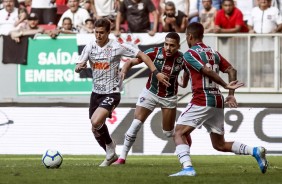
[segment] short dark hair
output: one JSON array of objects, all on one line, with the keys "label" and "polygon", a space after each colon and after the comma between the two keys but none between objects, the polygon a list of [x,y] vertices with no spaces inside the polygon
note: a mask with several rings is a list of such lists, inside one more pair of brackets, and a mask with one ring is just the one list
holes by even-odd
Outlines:
[{"label": "short dark hair", "polygon": [[171,32],[167,34],[165,38],[169,38],[174,39],[178,42],[176,43],[180,43],[180,35],[179,37],[178,33],[174,32]]},{"label": "short dark hair", "polygon": [[234,4],[234,0],[223,0],[222,3],[222,4],[226,1],[228,1],[232,3],[233,4]]},{"label": "short dark hair", "polygon": [[190,23],[187,27],[186,30],[186,34],[188,33],[192,34],[192,36],[196,39],[202,39],[204,36],[204,28],[202,24],[197,22],[192,22],[194,23]]},{"label": "short dark hair", "polygon": [[95,21],[93,20],[95,19],[89,18],[85,20],[85,25],[88,21],[93,23],[93,25]]},{"label": "short dark hair", "polygon": [[64,17],[62,21],[63,23],[65,20],[69,20],[72,24],[72,19],[69,17]]},{"label": "short dark hair", "polygon": [[105,27],[106,31],[109,32],[111,28],[111,23],[108,18],[99,18],[101,19],[97,19],[95,22],[94,26],[97,27]]},{"label": "short dark hair", "polygon": [[170,1],[168,1],[165,3],[165,7],[166,6],[174,7],[175,9],[175,5],[174,2]]}]

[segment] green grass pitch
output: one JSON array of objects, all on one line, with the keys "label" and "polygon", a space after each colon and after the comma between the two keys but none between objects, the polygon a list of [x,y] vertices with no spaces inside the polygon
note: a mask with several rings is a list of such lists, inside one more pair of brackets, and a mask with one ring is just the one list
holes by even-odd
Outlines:
[{"label": "green grass pitch", "polygon": [[171,184],[176,183],[195,184],[247,184],[251,183],[258,184],[275,184],[282,183],[282,156],[268,156],[270,165],[266,174],[261,174],[258,166],[254,158],[250,156],[192,156],[192,160],[198,176],[192,177],[167,177],[173,173],[178,172],[181,168],[176,156],[129,156],[126,164],[124,165],[106,167],[102,168],[98,166],[104,158],[104,156],[85,156],[63,155],[64,159],[63,163],[59,169],[47,169],[41,164],[41,155],[0,155],[0,184],[85,184],[101,184],[105,183],[114,184]]}]

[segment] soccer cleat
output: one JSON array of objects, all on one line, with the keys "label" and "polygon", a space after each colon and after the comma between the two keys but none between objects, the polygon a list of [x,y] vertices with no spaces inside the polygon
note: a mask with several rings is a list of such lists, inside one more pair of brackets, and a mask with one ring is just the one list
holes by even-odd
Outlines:
[{"label": "soccer cleat", "polygon": [[109,166],[116,161],[117,161],[118,157],[115,153],[113,156],[113,157],[108,160],[106,159],[98,166],[103,167]]},{"label": "soccer cleat", "polygon": [[106,159],[109,160],[115,155],[116,155],[115,150],[115,148],[116,146],[114,141],[111,141],[113,142],[107,145],[106,143]]},{"label": "soccer cleat", "polygon": [[191,165],[190,167],[184,168],[179,172],[174,174],[168,175],[173,177],[174,176],[195,176],[196,174],[195,170],[194,169]]},{"label": "soccer cleat", "polygon": [[254,147],[253,150],[253,158],[254,156],[257,161],[261,171],[263,174],[266,173],[268,166],[268,162],[266,158],[266,149],[263,147]]},{"label": "soccer cleat", "polygon": [[125,164],[125,159],[122,159],[120,158],[114,162],[113,165],[121,165]]}]

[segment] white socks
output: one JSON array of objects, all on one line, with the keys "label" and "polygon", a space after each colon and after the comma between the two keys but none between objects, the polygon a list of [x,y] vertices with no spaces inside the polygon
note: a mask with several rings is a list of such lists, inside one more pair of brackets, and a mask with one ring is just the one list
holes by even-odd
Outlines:
[{"label": "white socks", "polygon": [[123,148],[122,152],[119,157],[120,158],[125,160],[127,156],[129,151],[134,143],[138,132],[142,126],[143,124],[140,120],[136,119],[134,119],[130,127],[125,134],[125,136]]},{"label": "white socks", "polygon": [[251,155],[253,155],[253,147],[251,147],[247,145],[237,142],[234,142],[232,146],[231,151],[236,154]]},{"label": "white socks", "polygon": [[185,144],[181,144],[176,146],[176,153],[178,157],[180,163],[182,164],[183,168],[185,168],[191,166],[192,166],[190,155],[190,149],[189,145]]}]

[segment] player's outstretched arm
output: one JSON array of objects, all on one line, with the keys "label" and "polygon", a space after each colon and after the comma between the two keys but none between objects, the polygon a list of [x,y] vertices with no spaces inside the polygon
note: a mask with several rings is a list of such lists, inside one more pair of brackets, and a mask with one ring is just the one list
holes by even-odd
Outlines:
[{"label": "player's outstretched arm", "polygon": [[130,60],[126,62],[125,63],[122,68],[120,72],[120,78],[123,80],[125,77],[127,73],[132,67],[141,63],[142,61],[137,58],[130,58],[132,59],[128,59]]},{"label": "player's outstretched arm", "polygon": [[225,89],[234,90],[243,86],[244,86],[244,83],[240,82],[237,80],[233,81],[232,81],[229,83],[224,87]]},{"label": "player's outstretched arm", "polygon": [[201,69],[201,73],[205,75],[218,84],[225,88],[225,89],[234,90],[238,88],[243,86],[244,84],[245,83],[239,82],[238,81],[238,80],[233,81],[227,84],[219,75],[210,68],[206,66],[203,66]]},{"label": "player's outstretched arm", "polygon": [[169,80],[168,76],[164,75],[164,74],[159,72],[153,63],[149,56],[148,56],[141,51],[139,51],[137,55],[137,58],[141,59],[149,68],[154,75],[155,75],[158,80],[159,81],[165,85],[165,86],[169,87],[170,85],[171,84],[167,81]]}]

